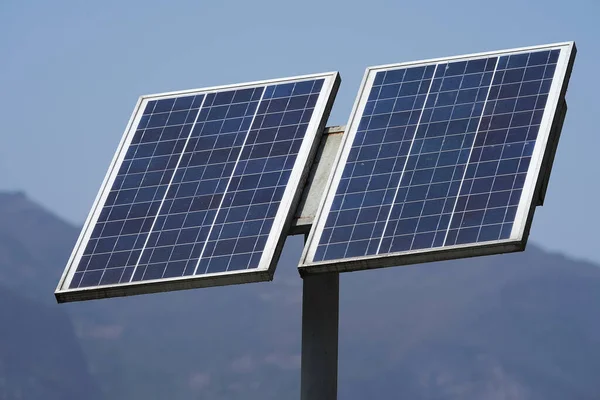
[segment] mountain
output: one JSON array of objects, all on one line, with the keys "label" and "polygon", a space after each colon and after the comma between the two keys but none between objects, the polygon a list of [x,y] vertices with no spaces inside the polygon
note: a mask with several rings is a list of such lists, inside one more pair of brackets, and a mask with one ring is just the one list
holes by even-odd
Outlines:
[{"label": "mountain", "polygon": [[[341,275],[340,314],[339,398],[353,400],[368,397],[420,399],[599,399],[600,381],[595,377],[600,369],[600,322],[596,311],[600,305],[600,268],[596,265],[549,253],[531,244],[525,252]],[[302,238],[289,237],[273,282],[111,299],[64,305],[46,304],[47,309],[68,313],[94,379],[88,385],[99,384],[107,399],[270,399],[297,398],[299,391],[301,281],[295,268],[302,249]],[[20,194],[0,194],[0,284],[26,295],[36,302],[48,302],[79,232]],[[0,381],[8,379],[0,368]]]},{"label": "mountain", "polygon": [[[59,236],[72,237],[75,230],[27,199],[22,193],[10,194],[0,193],[0,310],[0,399],[7,400],[70,400],[87,399],[94,400],[102,398],[101,390],[89,372],[86,359],[67,313],[52,303],[51,285],[60,273],[54,264],[63,258],[66,247],[59,247],[66,241]],[[45,226],[50,231],[43,231]],[[51,235],[47,240],[44,235]]]},{"label": "mountain", "polygon": [[[600,322],[596,316],[600,300],[600,270],[597,266],[572,260],[557,254],[550,254],[531,245],[522,253],[432,264],[427,266],[383,271],[380,275],[363,273],[362,281],[358,275],[353,283],[363,288],[341,298],[347,315],[352,312],[353,318],[344,323],[342,318],[340,329],[359,338],[346,340],[339,353],[348,355],[347,366],[369,365],[374,357],[378,366],[375,377],[365,376],[362,368],[343,368],[355,384],[344,394],[360,397],[380,392],[405,394],[408,399],[599,399],[600,385],[595,377],[600,369]],[[367,349],[360,352],[355,350],[366,336],[370,336]],[[371,296],[375,293],[382,294],[374,306]]]},{"label": "mountain", "polygon": [[12,192],[4,193],[0,192],[0,285],[10,287],[19,293],[48,304],[56,304],[53,293],[62,272],[60,265],[68,258],[79,233],[79,229],[65,222],[27,198],[23,192]]},{"label": "mountain", "polygon": [[25,399],[30,400],[70,400],[87,399],[94,400],[102,398],[100,389],[88,371],[85,359],[68,317],[64,312],[22,297],[5,288],[0,288],[0,399],[7,400]]}]

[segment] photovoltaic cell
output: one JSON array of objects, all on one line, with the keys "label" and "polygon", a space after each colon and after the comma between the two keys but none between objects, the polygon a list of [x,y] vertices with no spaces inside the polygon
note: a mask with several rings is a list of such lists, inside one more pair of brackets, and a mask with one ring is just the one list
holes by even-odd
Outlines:
[{"label": "photovoltaic cell", "polygon": [[[529,177],[529,186],[536,186],[539,171],[530,168],[536,147],[539,158],[543,156],[548,139],[548,124],[544,125],[544,116],[550,120],[557,106],[558,94],[551,98],[553,85],[561,92],[570,46],[555,47],[498,53],[371,69],[342,150],[342,155],[325,203],[318,215],[316,227],[309,240],[303,266],[321,263],[322,270],[359,269],[379,266],[377,262],[359,264],[359,260],[427,252],[432,253],[458,246],[475,246],[522,239],[521,220],[527,217],[532,198],[523,197]],[[397,257],[387,263],[403,261]]]},{"label": "photovoltaic cell", "polygon": [[[170,95],[160,95],[143,98],[107,183],[78,244],[57,295],[60,301],[62,291],[72,291],[64,299],[132,294],[125,290],[91,292],[93,288],[134,287],[140,283],[170,281],[206,277],[209,285],[268,279],[273,270],[278,252],[287,233],[282,229],[294,211],[292,206],[300,194],[300,185],[318,143],[317,134],[326,120],[339,80],[337,73],[310,76]],[[146,284],[140,292],[164,290],[161,286],[151,289]]]}]

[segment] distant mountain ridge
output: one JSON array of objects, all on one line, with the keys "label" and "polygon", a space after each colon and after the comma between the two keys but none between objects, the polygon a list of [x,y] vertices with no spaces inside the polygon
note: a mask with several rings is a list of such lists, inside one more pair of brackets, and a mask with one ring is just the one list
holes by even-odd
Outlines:
[{"label": "distant mountain ridge", "polygon": [[3,287],[0,288],[0,399],[6,400],[21,399],[69,400],[86,399],[94,400],[102,398],[99,386],[89,373],[86,361],[73,330],[68,316],[61,310],[22,297]]},{"label": "distant mountain ridge", "polygon": [[58,260],[62,261],[66,248],[65,238],[73,236],[75,229],[29,200],[23,193],[0,193],[0,400],[22,399],[33,400],[70,400],[87,399],[94,400],[103,398],[100,388],[89,372],[87,362],[66,311],[56,306],[52,294],[52,283],[60,272],[55,265]]},{"label": "distant mountain ridge", "polygon": [[53,293],[62,272],[61,264],[65,264],[79,232],[79,228],[72,226],[32,201],[23,192],[0,192],[0,266],[0,283],[10,287],[34,299],[50,304],[56,304]]},{"label": "distant mountain ridge", "polygon": [[[549,253],[530,244],[526,252],[341,275],[339,399],[355,400],[371,397],[416,399],[515,399],[552,400],[600,398],[600,319],[596,318],[600,302],[600,268],[596,265]],[[74,329],[86,358],[67,366],[91,373],[91,379],[65,380],[63,389],[77,392],[80,383],[94,393],[98,384],[106,399],[279,399],[299,397],[301,283],[296,266],[303,245],[301,238],[288,238],[273,282],[103,300],[57,306],[52,295],[80,230],[52,215],[22,194],[0,192],[0,286],[8,287],[14,295],[6,303],[32,304],[57,316],[37,322],[54,329]],[[45,331],[24,324],[9,340],[25,349],[29,342],[42,341]],[[22,368],[18,379],[2,368],[8,349],[4,340],[0,344],[0,399],[3,381],[16,384],[34,370],[32,366]],[[16,317],[0,307],[0,322]],[[56,388],[56,380],[37,380],[46,384]],[[69,313],[73,327],[59,315]],[[23,357],[25,365],[35,365],[31,358]]]}]

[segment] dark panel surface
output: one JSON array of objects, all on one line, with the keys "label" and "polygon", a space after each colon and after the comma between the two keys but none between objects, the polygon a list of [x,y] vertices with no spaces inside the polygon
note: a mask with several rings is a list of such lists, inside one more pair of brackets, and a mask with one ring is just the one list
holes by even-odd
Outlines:
[{"label": "dark panel surface", "polygon": [[560,50],[545,50],[516,54],[484,57],[383,70],[375,74],[359,123],[314,256],[314,262],[451,246],[457,244],[473,244],[509,238],[549,93]]},{"label": "dark panel surface", "polygon": [[69,287],[73,289],[179,277],[252,270],[269,264],[270,260],[261,259],[292,172],[296,168],[300,174],[304,165],[297,166],[296,161],[324,83],[324,78],[288,81],[247,88],[216,91],[203,94],[164,98],[147,102],[102,208]]}]

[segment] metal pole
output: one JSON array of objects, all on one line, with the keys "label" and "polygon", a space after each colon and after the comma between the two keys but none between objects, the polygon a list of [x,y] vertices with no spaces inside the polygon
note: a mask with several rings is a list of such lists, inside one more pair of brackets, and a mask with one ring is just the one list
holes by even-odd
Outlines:
[{"label": "metal pole", "polygon": [[303,278],[301,371],[301,400],[337,400],[338,348],[339,296],[339,273],[326,274],[310,276]]},{"label": "metal pole", "polygon": [[[333,273],[303,277],[302,324],[301,367],[301,400],[337,400],[338,354],[339,292],[339,273]],[[303,198],[296,214],[292,229],[296,229],[297,233],[309,231],[319,204],[318,200],[323,192],[345,129],[345,127],[331,127],[325,129],[322,143],[311,172],[307,186],[304,190]],[[304,239],[306,243],[308,233],[305,233]]]}]

